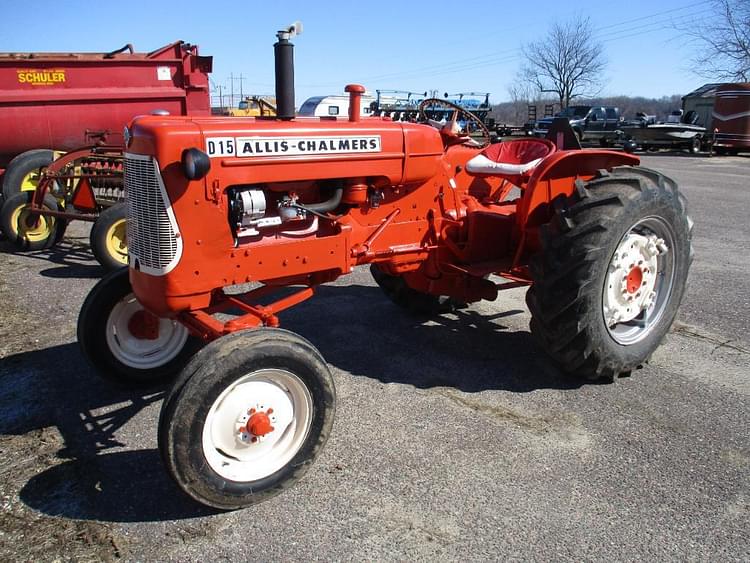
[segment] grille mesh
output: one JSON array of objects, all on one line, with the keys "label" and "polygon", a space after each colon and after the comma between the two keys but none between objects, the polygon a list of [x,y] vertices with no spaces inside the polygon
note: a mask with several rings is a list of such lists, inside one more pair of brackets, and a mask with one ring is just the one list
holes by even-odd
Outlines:
[{"label": "grille mesh", "polygon": [[127,196],[127,242],[131,265],[136,265],[142,269],[154,273],[165,273],[177,256],[178,246],[174,228],[169,216],[160,184],[158,165],[154,159],[142,159],[126,154],[125,159],[124,179]]}]

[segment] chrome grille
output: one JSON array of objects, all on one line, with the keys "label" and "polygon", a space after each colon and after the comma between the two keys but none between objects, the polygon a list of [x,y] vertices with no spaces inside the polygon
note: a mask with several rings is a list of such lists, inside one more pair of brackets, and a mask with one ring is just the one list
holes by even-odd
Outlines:
[{"label": "chrome grille", "polygon": [[124,171],[125,188],[127,193],[127,240],[130,266],[154,275],[163,275],[175,267],[181,252],[181,242],[177,233],[177,225],[172,213],[156,160],[147,156],[126,153]]}]

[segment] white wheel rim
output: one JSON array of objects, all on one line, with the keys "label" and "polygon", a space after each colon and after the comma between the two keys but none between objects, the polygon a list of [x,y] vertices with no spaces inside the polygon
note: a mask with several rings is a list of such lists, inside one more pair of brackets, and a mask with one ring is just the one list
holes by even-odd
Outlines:
[{"label": "white wheel rim", "polygon": [[113,356],[120,362],[129,367],[142,370],[157,368],[166,364],[177,356],[184,347],[189,334],[186,328],[177,322],[169,319],[158,318],[158,333],[156,338],[140,338],[131,332],[129,324],[134,314],[145,311],[131,292],[115,305],[107,319],[106,328],[106,341]]},{"label": "white wheel rim", "polygon": [[[312,423],[313,406],[311,393],[307,387],[296,375],[282,369],[262,369],[241,377],[223,391],[213,404],[204,423],[202,442],[204,456],[210,467],[224,479],[239,482],[251,482],[270,476],[288,464],[301,448],[309,433]],[[250,430],[251,412],[268,412],[269,408],[273,410],[268,416],[273,430],[261,436],[254,435]]]},{"label": "white wheel rim", "polygon": [[635,224],[622,238],[610,261],[603,288],[602,309],[605,324],[611,337],[621,345],[631,345],[643,340],[660,320],[672,294],[675,264],[675,245],[671,227],[660,217],[647,217]]}]

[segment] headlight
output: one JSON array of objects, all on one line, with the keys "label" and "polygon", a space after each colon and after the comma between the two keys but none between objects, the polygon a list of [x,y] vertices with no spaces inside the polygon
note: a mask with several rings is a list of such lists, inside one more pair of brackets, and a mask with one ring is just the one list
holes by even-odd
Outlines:
[{"label": "headlight", "polygon": [[210,169],[210,159],[207,154],[196,148],[190,148],[183,151],[181,160],[183,171],[186,177],[191,180],[197,180],[206,176]]}]

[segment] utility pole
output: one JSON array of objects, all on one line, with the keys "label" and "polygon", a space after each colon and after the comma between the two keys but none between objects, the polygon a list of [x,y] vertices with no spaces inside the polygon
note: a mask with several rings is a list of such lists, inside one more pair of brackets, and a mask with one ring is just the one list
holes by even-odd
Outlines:
[{"label": "utility pole", "polygon": [[233,90],[234,80],[235,80],[232,73],[230,73],[230,103],[229,105],[233,108],[237,106],[234,102],[234,88]]}]

